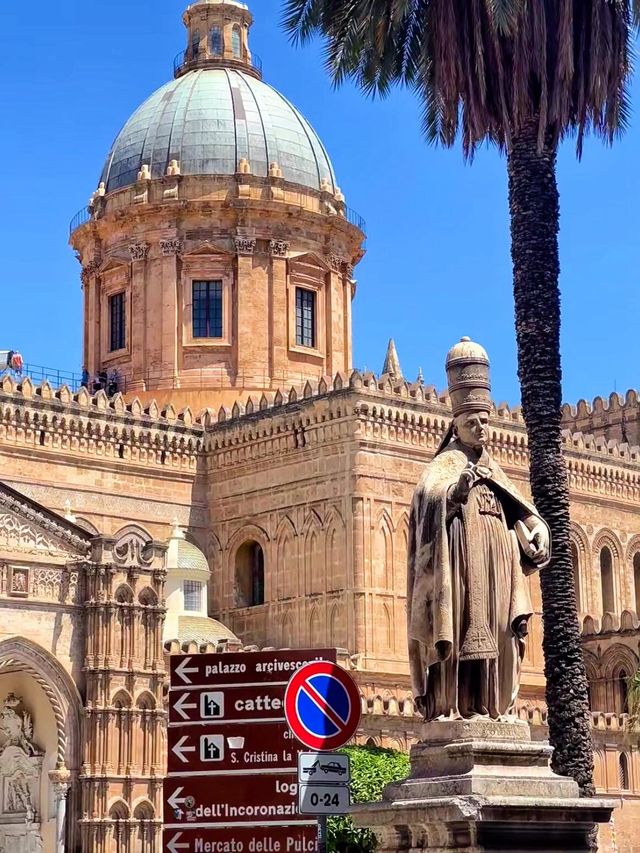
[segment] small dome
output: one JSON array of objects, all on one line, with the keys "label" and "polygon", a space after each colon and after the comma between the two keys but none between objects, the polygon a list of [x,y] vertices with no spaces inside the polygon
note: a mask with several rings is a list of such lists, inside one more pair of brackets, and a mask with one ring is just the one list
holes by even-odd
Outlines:
[{"label": "small dome", "polygon": [[170,568],[205,571],[203,572],[209,573],[209,567],[204,553],[196,546],[184,539],[179,539],[177,545],[177,565]]},{"label": "small dome", "polygon": [[180,643],[193,642],[200,644],[216,644],[223,641],[229,641],[240,642],[234,633],[221,622],[207,617],[190,615],[179,615],[177,622],[177,636],[169,639],[177,639]]},{"label": "small dome", "polygon": [[278,164],[284,180],[318,190],[325,181],[335,192],[336,182],[329,158],[318,136],[303,116],[277,91],[253,75],[227,67],[195,69],[162,86],[134,113],[117,136],[106,162],[101,179],[109,192],[134,184],[143,166],[149,166],[152,178],[164,177],[172,160],[177,160],[182,175],[234,175],[242,158],[248,160],[251,175],[267,178],[270,164]]}]

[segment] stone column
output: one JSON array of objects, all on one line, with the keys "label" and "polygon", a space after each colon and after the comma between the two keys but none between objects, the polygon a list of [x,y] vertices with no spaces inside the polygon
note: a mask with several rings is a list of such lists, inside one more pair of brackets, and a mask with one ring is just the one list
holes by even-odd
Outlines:
[{"label": "stone column", "polygon": [[345,370],[344,339],[343,298],[344,263],[341,257],[332,254],[329,259],[331,270],[327,277],[326,324],[326,372],[333,377],[336,372]]},{"label": "stone column", "polygon": [[[268,359],[266,355],[268,304],[265,284],[254,289],[254,254],[256,243],[254,238],[239,236],[235,239],[237,258],[236,292],[237,300],[237,315],[235,319],[237,364],[237,383],[241,388],[244,383],[250,387],[255,384],[256,375],[262,371],[266,373],[268,366]],[[265,355],[260,358],[264,347]]]},{"label": "stone column", "polygon": [[175,388],[179,386],[178,371],[178,322],[179,316],[178,293],[178,281],[179,277],[178,266],[181,243],[179,239],[174,238],[160,241],[160,246],[162,257],[162,313],[160,318],[162,343],[161,358],[162,387]]},{"label": "stone column", "polygon": [[273,239],[269,244],[269,251],[271,259],[270,289],[269,298],[269,333],[271,341],[269,356],[269,364],[270,374],[274,381],[273,385],[283,384],[283,378],[288,371],[288,318],[287,295],[287,256],[290,246],[286,241]]},{"label": "stone column", "polygon": [[145,243],[138,243],[130,246],[132,265],[131,270],[131,284],[130,317],[126,319],[130,324],[131,361],[133,389],[140,389],[144,387],[143,383],[146,360],[146,274],[149,245]]},{"label": "stone column", "polygon": [[63,766],[49,773],[49,778],[52,784],[54,792],[54,800],[56,807],[56,830],[55,853],[65,853],[66,845],[66,820],[67,798],[70,786],[69,782],[71,774],[67,768]]}]

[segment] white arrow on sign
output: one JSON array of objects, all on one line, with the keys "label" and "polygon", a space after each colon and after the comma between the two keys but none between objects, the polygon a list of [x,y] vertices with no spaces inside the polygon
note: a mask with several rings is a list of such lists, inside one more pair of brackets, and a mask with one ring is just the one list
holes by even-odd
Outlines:
[{"label": "white arrow on sign", "polygon": [[178,853],[178,851],[183,849],[187,850],[191,848],[189,842],[185,843],[178,843],[180,838],[182,837],[183,833],[179,832],[167,843],[167,847],[170,853]]},{"label": "white arrow on sign", "polygon": [[189,737],[185,735],[174,746],[172,750],[183,763],[188,763],[188,758],[183,754],[190,752],[196,752],[196,746],[185,746],[189,739]]},{"label": "white arrow on sign", "polygon": [[178,809],[179,805],[186,802],[186,798],[180,798],[179,796],[185,788],[183,787],[178,787],[168,799],[168,803],[174,810]]},{"label": "white arrow on sign", "polygon": [[188,698],[189,700],[190,694],[185,692],[178,700],[174,705],[174,709],[180,714],[183,719],[189,719],[189,714],[185,713],[185,709],[194,709],[198,708],[197,703],[187,703]]},{"label": "white arrow on sign", "polygon": [[198,673],[198,667],[188,667],[189,662],[190,664],[191,658],[187,656],[176,668],[175,673],[182,679],[185,684],[191,684],[193,683],[191,679],[188,675],[188,673]]}]

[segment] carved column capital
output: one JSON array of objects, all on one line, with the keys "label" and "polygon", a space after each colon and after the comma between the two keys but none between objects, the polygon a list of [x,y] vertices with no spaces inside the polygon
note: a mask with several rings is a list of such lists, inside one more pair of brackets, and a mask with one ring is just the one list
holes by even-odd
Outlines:
[{"label": "carved column capital", "polygon": [[333,272],[341,273],[343,268],[344,261],[341,257],[333,253],[329,255],[329,264]]},{"label": "carved column capital", "polygon": [[269,243],[269,252],[271,256],[276,257],[286,257],[290,247],[290,245],[287,241],[276,239],[272,239]]},{"label": "carved column capital", "polygon": [[91,277],[95,276],[99,269],[101,265],[101,261],[96,259],[85,265],[82,269],[81,274],[81,278],[83,285],[87,284]]},{"label": "carved column capital", "polygon": [[182,249],[182,243],[180,239],[176,238],[160,240],[160,248],[163,256],[167,256],[178,255]]},{"label": "carved column capital", "polygon": [[149,248],[149,244],[145,243],[134,243],[129,246],[130,255],[132,261],[137,261],[146,260],[148,256]]},{"label": "carved column capital", "polygon": [[241,237],[239,236],[235,238],[235,245],[236,253],[240,255],[253,255],[256,247],[256,238]]}]

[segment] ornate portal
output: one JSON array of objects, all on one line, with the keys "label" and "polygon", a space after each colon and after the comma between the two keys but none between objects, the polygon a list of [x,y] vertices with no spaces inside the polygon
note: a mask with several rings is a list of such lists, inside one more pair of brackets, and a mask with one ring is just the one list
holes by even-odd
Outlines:
[{"label": "ornate portal", "polygon": [[415,698],[426,720],[471,718],[479,715],[499,720],[512,712],[517,694],[528,621],[533,611],[524,577],[546,565],[550,555],[550,531],[533,506],[525,500],[486,449],[489,436],[488,419],[491,408],[488,358],[483,348],[465,338],[448,353],[446,366],[454,419],[432,462],[427,466],[414,495],[410,520],[408,567],[408,626],[410,662]]}]

